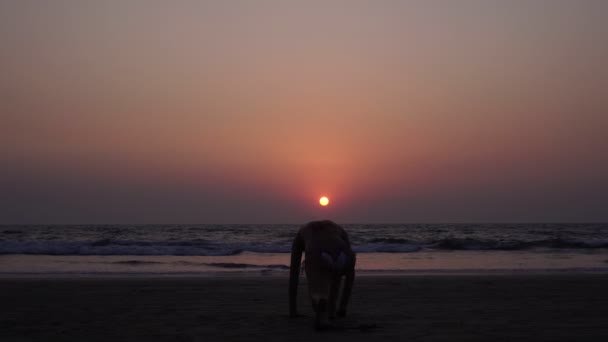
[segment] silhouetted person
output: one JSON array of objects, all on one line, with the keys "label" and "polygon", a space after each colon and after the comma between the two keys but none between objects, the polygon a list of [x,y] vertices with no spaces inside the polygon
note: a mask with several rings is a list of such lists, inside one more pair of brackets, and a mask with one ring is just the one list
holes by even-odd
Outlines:
[{"label": "silhouetted person", "polygon": [[300,228],[293,242],[291,258],[289,289],[289,308],[291,317],[297,317],[296,300],[302,253],[304,250],[306,255],[304,266],[308,283],[310,297],[315,314],[315,327],[319,329],[325,326],[324,316],[331,321],[335,319],[337,298],[342,277],[345,277],[344,285],[337,315],[341,317],[346,316],[346,308],[350,297],[355,275],[354,269],[356,260],[355,254],[352,250],[347,234],[340,226],[333,222],[327,221],[313,221]]}]

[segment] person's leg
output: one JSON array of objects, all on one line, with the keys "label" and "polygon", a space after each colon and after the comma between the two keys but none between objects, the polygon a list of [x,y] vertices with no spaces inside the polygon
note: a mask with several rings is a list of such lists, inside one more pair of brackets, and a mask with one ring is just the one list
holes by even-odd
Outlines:
[{"label": "person's leg", "polygon": [[[305,270],[309,293],[311,300],[316,311],[317,304],[319,300],[324,297],[327,299],[328,287],[325,283],[324,275],[319,266],[319,259],[315,257],[307,257],[305,265]],[[327,286],[327,290],[325,289]]]},{"label": "person's leg", "polygon": [[326,323],[325,322],[326,320],[324,316],[328,315],[327,314],[327,299],[325,298],[320,298],[316,304],[315,323],[315,329],[320,330],[326,327]]},{"label": "person's leg", "polygon": [[351,294],[355,276],[355,272],[354,268],[345,274],[345,278],[340,305],[337,315],[340,317],[344,317],[346,314],[346,310]]},{"label": "person's leg", "polygon": [[337,303],[338,296],[341,283],[341,276],[334,276],[334,279],[332,281],[329,294],[328,301],[328,315],[330,320],[333,320],[335,318]]}]

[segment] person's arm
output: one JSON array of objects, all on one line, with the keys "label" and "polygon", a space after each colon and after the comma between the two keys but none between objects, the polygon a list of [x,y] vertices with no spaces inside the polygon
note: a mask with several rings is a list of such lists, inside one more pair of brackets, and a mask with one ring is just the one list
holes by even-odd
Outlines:
[{"label": "person's arm", "polygon": [[343,241],[345,241],[352,253],[350,263],[348,270],[345,274],[345,278],[339,307],[337,313],[338,317],[344,317],[346,314],[346,310],[351,294],[354,282],[355,277],[355,273],[356,255],[351,249],[352,247],[348,235],[345,230],[340,227],[340,235]]},{"label": "person's arm", "polygon": [[289,287],[289,311],[291,317],[297,317],[297,306],[296,308],[297,296],[298,284],[299,278],[302,253],[304,249],[304,242],[300,235],[299,231],[293,242],[291,254],[290,272]]}]

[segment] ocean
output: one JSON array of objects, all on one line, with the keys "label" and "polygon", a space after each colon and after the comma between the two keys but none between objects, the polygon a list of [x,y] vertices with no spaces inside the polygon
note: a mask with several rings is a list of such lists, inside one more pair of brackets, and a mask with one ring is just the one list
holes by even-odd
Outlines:
[{"label": "ocean", "polygon": [[[291,242],[300,225],[206,224],[198,225],[0,225],[0,275],[46,274],[50,275],[73,274],[91,275],[126,274],[141,275],[154,274],[159,275],[280,274],[288,271]],[[357,273],[362,274],[399,273],[483,273],[504,272],[608,272],[608,224],[546,224],[344,224],[357,255]]]}]

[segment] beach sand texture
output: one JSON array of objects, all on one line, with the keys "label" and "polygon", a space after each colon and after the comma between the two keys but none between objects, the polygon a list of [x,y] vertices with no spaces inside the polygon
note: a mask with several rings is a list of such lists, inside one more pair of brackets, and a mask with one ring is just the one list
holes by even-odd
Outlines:
[{"label": "beach sand texture", "polygon": [[312,311],[307,296],[305,279],[301,280],[299,294],[299,311],[305,317],[290,319],[287,315],[287,278],[276,276],[211,278],[207,277],[149,277],[5,278],[0,281],[0,341],[234,341],[438,341],[605,341],[608,336],[608,274],[559,274],[555,275],[497,275],[367,276],[356,279],[349,315],[337,324],[354,327],[360,324],[376,324],[377,328],[370,331],[351,330],[322,332],[312,330]]}]

